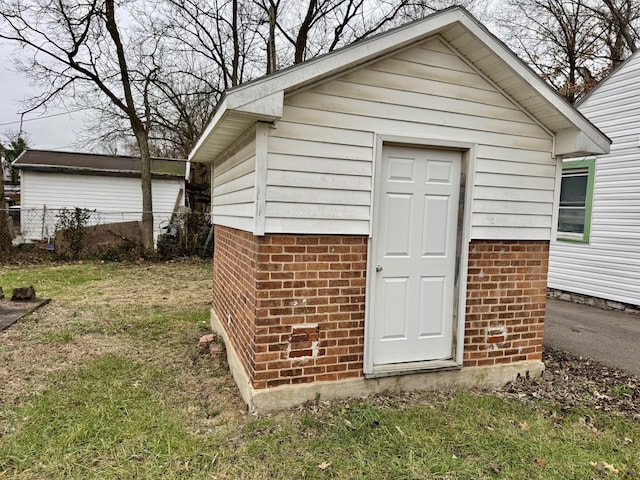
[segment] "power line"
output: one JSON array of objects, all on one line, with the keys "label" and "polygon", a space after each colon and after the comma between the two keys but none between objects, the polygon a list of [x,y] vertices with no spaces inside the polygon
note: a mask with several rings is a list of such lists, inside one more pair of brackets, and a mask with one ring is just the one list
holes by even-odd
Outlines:
[{"label": "power line", "polygon": [[39,120],[51,118],[78,112],[81,111],[86,110],[86,108],[79,108],[79,109],[53,114],[32,118],[25,119],[21,121],[15,121],[0,123],[0,126],[6,126],[13,125]]}]

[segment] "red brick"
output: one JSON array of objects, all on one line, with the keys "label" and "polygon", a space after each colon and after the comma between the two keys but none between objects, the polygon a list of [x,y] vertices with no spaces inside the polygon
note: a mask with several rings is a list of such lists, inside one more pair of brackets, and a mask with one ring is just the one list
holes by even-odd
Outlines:
[{"label": "red brick", "polygon": [[305,357],[312,356],[313,353],[311,349],[306,349],[302,350],[291,350],[289,353],[289,358]]}]

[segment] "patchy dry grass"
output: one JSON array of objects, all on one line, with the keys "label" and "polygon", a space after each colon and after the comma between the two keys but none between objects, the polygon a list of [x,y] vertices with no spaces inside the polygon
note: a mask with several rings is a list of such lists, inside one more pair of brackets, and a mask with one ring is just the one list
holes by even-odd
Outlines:
[{"label": "patchy dry grass", "polygon": [[[0,269],[4,289],[33,283],[40,296],[52,296],[52,302],[0,334],[0,478],[51,479],[195,478],[200,479],[270,478],[355,479],[373,478],[406,479],[638,478],[640,474],[640,424],[636,418],[574,405],[567,406],[527,394],[527,403],[514,394],[479,392],[455,393],[417,393],[332,403],[318,401],[296,409],[258,417],[247,416],[223,361],[215,360],[197,350],[197,339],[208,327],[211,274],[210,264],[199,262],[134,265],[92,264]],[[618,388],[622,395],[630,395],[628,382]]]}]

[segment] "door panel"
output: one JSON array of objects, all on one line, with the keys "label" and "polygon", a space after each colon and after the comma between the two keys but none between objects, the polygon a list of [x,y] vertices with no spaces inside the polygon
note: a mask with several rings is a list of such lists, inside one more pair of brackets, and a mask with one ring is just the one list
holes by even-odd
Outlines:
[{"label": "door panel", "polygon": [[453,313],[456,248],[461,159],[461,152],[413,147],[384,146],[381,171],[383,176],[376,205],[380,211],[374,246],[374,263],[377,267],[374,281],[373,324],[374,336],[373,357],[375,365],[445,359],[451,358],[453,341]]},{"label": "door panel", "polygon": [[382,329],[381,333],[383,341],[396,340],[406,340],[407,336],[407,325],[408,277],[402,278],[387,278],[384,280],[383,299],[383,305],[386,310],[384,315]]},{"label": "door panel", "polygon": [[410,253],[410,244],[411,240],[410,236],[396,235],[400,231],[409,231],[411,228],[412,204],[413,199],[412,195],[391,193],[386,198],[385,210],[389,212],[388,228],[385,229],[385,244],[384,248],[385,256],[390,257],[409,257]]},{"label": "door panel", "polygon": [[434,228],[434,225],[446,225],[450,212],[450,198],[446,196],[425,195],[424,200],[425,204],[423,209],[424,215],[422,229],[422,256],[446,256],[448,244],[448,230],[445,228]]},{"label": "door panel", "polygon": [[422,277],[420,280],[420,309],[418,318],[420,323],[418,334],[420,338],[439,336],[443,335],[445,331],[443,313],[444,313],[443,304],[445,288],[445,277]]}]

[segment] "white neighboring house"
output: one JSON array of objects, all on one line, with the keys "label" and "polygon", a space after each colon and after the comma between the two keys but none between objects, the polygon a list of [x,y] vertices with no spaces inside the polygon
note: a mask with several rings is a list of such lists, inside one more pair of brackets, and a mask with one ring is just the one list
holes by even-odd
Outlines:
[{"label": "white neighboring house", "polygon": [[[142,195],[140,175],[140,159],[136,157],[28,149],[22,153],[12,165],[21,171],[21,235],[25,241],[39,241],[53,236],[56,228],[57,215],[61,209],[83,208],[92,211],[88,224],[98,224],[134,221],[140,221],[142,213]],[[159,234],[177,208],[185,204],[185,179],[188,174],[188,161],[153,158],[152,163],[152,189],[154,213],[154,239]]]},{"label": "white neighboring house", "polygon": [[590,156],[564,160],[557,238],[551,242],[548,283],[549,288],[606,300],[611,307],[611,301],[640,306],[640,98],[638,91],[640,72],[640,54],[636,52],[578,104],[578,110],[583,114],[613,141],[608,155]]}]

